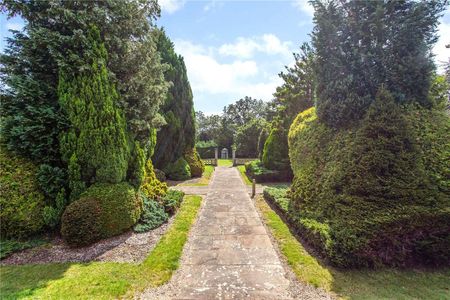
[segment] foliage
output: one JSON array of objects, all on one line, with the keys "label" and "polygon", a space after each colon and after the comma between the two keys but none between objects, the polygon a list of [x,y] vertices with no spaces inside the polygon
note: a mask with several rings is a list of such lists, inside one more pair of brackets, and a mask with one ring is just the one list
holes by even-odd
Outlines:
[{"label": "foliage", "polygon": [[200,157],[204,159],[213,158],[215,158],[215,148],[218,147],[217,143],[216,143],[212,140],[208,140],[210,141],[199,141],[197,142],[195,147]]},{"label": "foliage", "polygon": [[164,171],[166,175],[169,179],[176,180],[180,181],[190,179],[191,177],[191,172],[190,167],[186,160],[185,159],[181,157],[176,161],[167,165]]},{"label": "foliage", "polygon": [[164,209],[167,213],[171,215],[175,213],[175,212],[180,206],[184,196],[184,192],[175,190],[169,190],[166,195],[160,198],[159,202],[163,205]]},{"label": "foliage", "polygon": [[264,145],[264,149],[262,157],[262,161],[265,168],[275,170],[287,171],[290,169],[289,164],[288,147],[287,136],[287,132],[279,122],[274,122],[272,126],[270,133]]},{"label": "foliage", "polygon": [[430,100],[429,100],[433,107],[439,110],[446,109],[449,103],[450,83],[444,75],[434,75],[431,85],[430,90],[429,96]]},{"label": "foliage", "polygon": [[248,157],[253,158],[257,157],[258,153],[258,144],[259,136],[262,130],[262,129],[266,127],[266,121],[263,119],[256,118],[251,120],[247,123],[237,128],[237,131],[234,139],[236,147],[236,153],[237,157]]},{"label": "foliage", "polygon": [[145,168],[144,179],[140,188],[140,190],[149,200],[154,200],[165,195],[167,191],[167,184],[159,181],[156,176],[153,168],[152,161],[149,159],[146,164]]},{"label": "foliage", "polygon": [[205,169],[205,166],[195,148],[190,148],[192,149],[187,149],[185,153],[184,152],[184,157],[188,164],[190,168],[191,176],[194,177],[201,177]]},{"label": "foliage", "polygon": [[432,107],[428,97],[434,65],[430,49],[436,40],[436,31],[440,13],[445,9],[446,1],[416,1],[412,0],[402,1],[331,1],[313,0],[311,2],[315,9],[314,21],[316,25],[311,36],[316,56],[314,69],[317,80],[317,113],[320,120],[331,126],[344,127],[357,120],[363,118],[381,85],[391,92],[396,102],[400,104],[415,103],[427,108]]},{"label": "foliage", "polygon": [[264,189],[263,193],[264,199],[265,199],[276,206],[277,208],[281,210],[284,214],[288,212],[289,201],[290,203],[288,192],[289,194],[289,190],[288,188],[268,187]]},{"label": "foliage", "polygon": [[243,180],[246,185],[252,185],[252,181],[247,175],[246,170],[246,166],[244,165],[238,165],[237,168],[239,172],[240,173]]},{"label": "foliage", "polygon": [[87,245],[103,238],[107,238],[121,233],[130,228],[138,221],[142,211],[142,199],[137,196],[133,187],[126,183],[121,183],[117,184],[96,184],[89,187],[87,191],[82,194],[81,198],[71,203],[66,209],[62,217],[61,234],[68,244],[74,246],[80,246]]},{"label": "foliage", "polygon": [[190,85],[187,77],[187,73],[183,57],[175,53],[174,46],[162,29],[155,32],[157,44],[157,49],[161,56],[162,62],[166,64],[167,68],[164,72],[165,80],[171,84],[160,112],[164,116],[166,124],[158,132],[157,142],[153,159],[154,165],[158,168],[162,169],[169,163],[174,161],[183,156],[184,152],[188,151],[195,146],[195,113],[193,105],[193,97]]},{"label": "foliage", "polygon": [[399,107],[385,90],[381,91],[358,127],[338,130],[329,127],[317,121],[314,108],[300,114],[294,122],[289,133],[289,143],[291,162],[295,177],[291,190],[292,201],[290,207],[290,214],[305,236],[335,264],[341,266],[368,265],[372,266],[382,264],[398,266],[421,263],[429,264],[448,263],[450,222],[449,195],[448,165],[445,158],[449,152],[449,118],[443,111],[419,109],[413,106]]},{"label": "foliage", "polygon": [[25,240],[7,239],[9,240],[4,239],[0,239],[0,260],[5,258],[16,252],[18,252],[27,249],[36,247],[42,245],[46,243],[46,240],[45,240],[41,238],[32,238],[30,239]]},{"label": "foliage", "polygon": [[243,126],[251,121],[255,119],[264,119],[265,117],[267,108],[265,102],[262,100],[258,100],[248,96],[243,97],[245,98],[240,99],[234,103],[227,105],[229,106],[224,107],[223,114],[224,117],[231,121],[232,124],[237,127]]},{"label": "foliage", "polygon": [[161,204],[155,200],[149,199],[143,194],[140,195],[143,200],[143,211],[138,223],[134,227],[134,231],[141,233],[146,232],[153,229],[158,227],[162,224],[167,221],[168,215],[165,211],[165,207]]},{"label": "foliage", "polygon": [[[63,160],[69,163],[69,179],[72,186],[81,183],[87,186],[95,182],[110,183],[119,183],[125,179],[128,165],[129,149],[125,129],[126,124],[122,113],[116,106],[119,97],[114,86],[110,83],[106,66],[107,54],[97,29],[92,27],[89,36],[90,48],[85,60],[91,59],[92,68],[74,76],[64,71],[60,75],[58,90],[61,106],[66,113],[71,128],[61,137],[61,148]],[[72,190],[71,198],[76,200],[81,190]]]},{"label": "foliage", "polygon": [[0,199],[0,233],[2,238],[14,238],[14,239],[26,237],[41,231],[45,225],[43,217],[44,209],[46,205],[45,198],[39,189],[36,177],[37,168],[33,163],[9,153],[2,147],[0,150],[0,184],[1,188]]},{"label": "foliage", "polygon": [[450,268],[442,267],[438,269],[423,269],[419,270],[413,269],[373,269],[351,270],[335,269],[326,265],[310,254],[312,252],[301,244],[293,234],[294,230],[284,223],[282,219],[263,201],[262,197],[258,197],[256,201],[257,206],[261,212],[263,218],[276,241],[281,252],[299,280],[333,293],[339,298],[348,299],[382,299],[386,298],[399,299],[419,298],[424,299],[442,299],[448,297],[448,276],[450,276]]},{"label": "foliage", "polygon": [[29,298],[74,299],[84,298],[101,299],[131,298],[144,289],[161,285],[169,281],[174,271],[178,268],[184,245],[187,240],[190,229],[195,220],[201,205],[201,196],[186,196],[174,221],[168,230],[142,264],[128,263],[111,263],[105,262],[73,263],[12,266],[1,266],[2,279],[0,283],[0,294],[6,299]]},{"label": "foliage", "polygon": [[259,160],[263,160],[262,159],[264,148],[264,146],[268,137],[270,133],[270,127],[266,126],[264,126],[259,134],[258,139],[257,151]]},{"label": "foliage", "polygon": [[254,179],[259,183],[268,182],[279,182],[290,181],[292,178],[292,172],[289,170],[270,170],[266,168],[261,161],[257,160],[245,164],[245,169],[246,173],[249,178]]}]

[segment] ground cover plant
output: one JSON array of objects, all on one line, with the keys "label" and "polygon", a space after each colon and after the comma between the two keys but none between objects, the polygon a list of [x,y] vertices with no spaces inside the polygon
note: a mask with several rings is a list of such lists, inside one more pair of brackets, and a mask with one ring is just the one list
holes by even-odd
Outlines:
[{"label": "ground cover plant", "polygon": [[144,262],[140,264],[124,263],[101,263],[97,262],[12,266],[0,266],[2,278],[0,282],[0,293],[3,299],[34,299],[38,298],[45,299],[83,299],[90,298],[100,299],[123,298],[133,298],[135,294],[149,287],[153,287],[163,284],[169,280],[172,274],[178,267],[180,257],[190,229],[195,220],[201,204],[201,196],[186,196],[173,223]]},{"label": "ground cover plant", "polygon": [[275,239],[282,254],[299,280],[333,293],[343,299],[446,299],[450,297],[450,285],[448,281],[450,274],[450,268],[446,267],[438,269],[381,269],[377,270],[371,269],[351,270],[337,269],[325,264],[309,252],[295,236],[290,228],[276,212],[272,210],[262,197],[257,197],[256,204],[262,215],[263,219]]}]

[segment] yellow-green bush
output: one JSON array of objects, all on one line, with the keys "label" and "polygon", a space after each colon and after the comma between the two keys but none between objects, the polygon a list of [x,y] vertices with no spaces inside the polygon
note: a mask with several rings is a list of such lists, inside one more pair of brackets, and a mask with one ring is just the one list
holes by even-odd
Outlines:
[{"label": "yellow-green bush", "polygon": [[385,92],[380,94],[362,121],[356,126],[344,129],[333,129],[319,122],[313,108],[299,114],[291,127],[289,135],[290,158],[295,177],[291,190],[290,217],[309,240],[329,258],[332,263],[342,266],[406,265],[420,263],[450,263],[450,187],[448,158],[450,153],[450,119],[443,111],[421,109],[411,106],[403,108],[394,103],[390,95]]},{"label": "yellow-green bush", "polygon": [[2,148],[0,148],[0,229],[1,237],[6,238],[22,238],[36,233],[42,230],[45,225],[43,215],[45,204],[44,196],[38,188],[36,177],[37,167],[28,161],[20,158],[7,152]]},{"label": "yellow-green bush", "polygon": [[150,158],[145,165],[144,178],[141,185],[140,190],[147,198],[153,200],[157,198],[165,195],[167,191],[167,184],[159,181],[156,176],[152,163]]},{"label": "yellow-green bush", "polygon": [[201,177],[205,169],[205,166],[195,148],[194,148],[187,150],[184,155],[184,157],[188,164],[190,168],[191,176],[194,177]]},{"label": "yellow-green bush", "polygon": [[121,233],[132,227],[139,220],[142,210],[142,200],[136,193],[133,187],[127,183],[119,183],[117,184],[97,184],[89,187],[87,191],[82,194],[81,198],[70,204],[66,209],[62,217],[61,234],[68,244],[75,246],[87,245],[98,240],[116,235]]}]

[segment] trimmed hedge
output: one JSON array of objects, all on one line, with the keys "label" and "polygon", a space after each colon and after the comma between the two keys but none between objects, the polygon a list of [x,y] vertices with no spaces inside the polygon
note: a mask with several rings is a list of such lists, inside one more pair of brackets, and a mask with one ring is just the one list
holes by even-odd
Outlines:
[{"label": "trimmed hedge", "polygon": [[186,180],[191,178],[191,170],[189,165],[185,159],[181,157],[176,161],[174,163],[170,163],[164,170],[165,173],[168,178],[174,180],[179,181]]},{"label": "trimmed hedge", "polygon": [[35,165],[28,161],[11,154],[0,147],[0,224],[0,234],[2,238],[22,238],[32,235],[41,231],[45,224],[43,216],[45,204],[45,198],[39,189],[36,177],[37,169]]},{"label": "trimmed hedge", "polygon": [[205,166],[195,148],[194,148],[187,150],[184,155],[184,157],[190,168],[190,172],[192,177],[201,177],[205,169]]},{"label": "trimmed hedge", "polygon": [[121,233],[132,227],[138,220],[142,211],[142,199],[136,195],[135,189],[127,183],[121,183],[117,184],[97,184],[89,187],[87,191],[82,194],[81,198],[70,204],[66,209],[62,217],[61,234],[68,244],[72,246],[82,246],[90,244],[101,239],[111,237]]},{"label": "trimmed hedge", "polygon": [[295,177],[291,189],[292,201],[289,208],[290,217],[308,240],[326,255],[333,264],[340,266],[372,266],[383,265],[400,266],[422,264],[450,264],[450,187],[448,158],[450,151],[450,118],[442,111],[419,109],[412,106],[403,108],[395,104],[389,94],[381,92],[363,120],[355,127],[339,130],[330,128],[318,121],[313,108],[299,114],[290,129],[289,138],[290,158]]},{"label": "trimmed hedge", "polygon": [[293,176],[290,169],[286,170],[270,170],[264,167],[263,163],[258,160],[254,160],[256,161],[249,162],[245,164],[245,168],[247,176],[251,179],[255,179],[257,183],[272,182],[287,182],[291,180]]}]

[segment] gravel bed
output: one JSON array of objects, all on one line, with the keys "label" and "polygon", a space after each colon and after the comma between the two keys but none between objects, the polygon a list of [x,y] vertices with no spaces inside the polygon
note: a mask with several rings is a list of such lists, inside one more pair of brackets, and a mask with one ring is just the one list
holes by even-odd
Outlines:
[{"label": "gravel bed", "polygon": [[89,246],[77,248],[70,248],[60,237],[56,237],[48,244],[29,249],[15,253],[1,261],[2,265],[42,264],[49,263],[80,262],[102,261],[105,262],[118,262],[139,263],[143,261],[154,247],[170,226],[174,219],[173,215],[168,221],[161,226],[148,232],[142,233],[137,233],[129,231],[117,236],[108,239],[102,240]]}]

